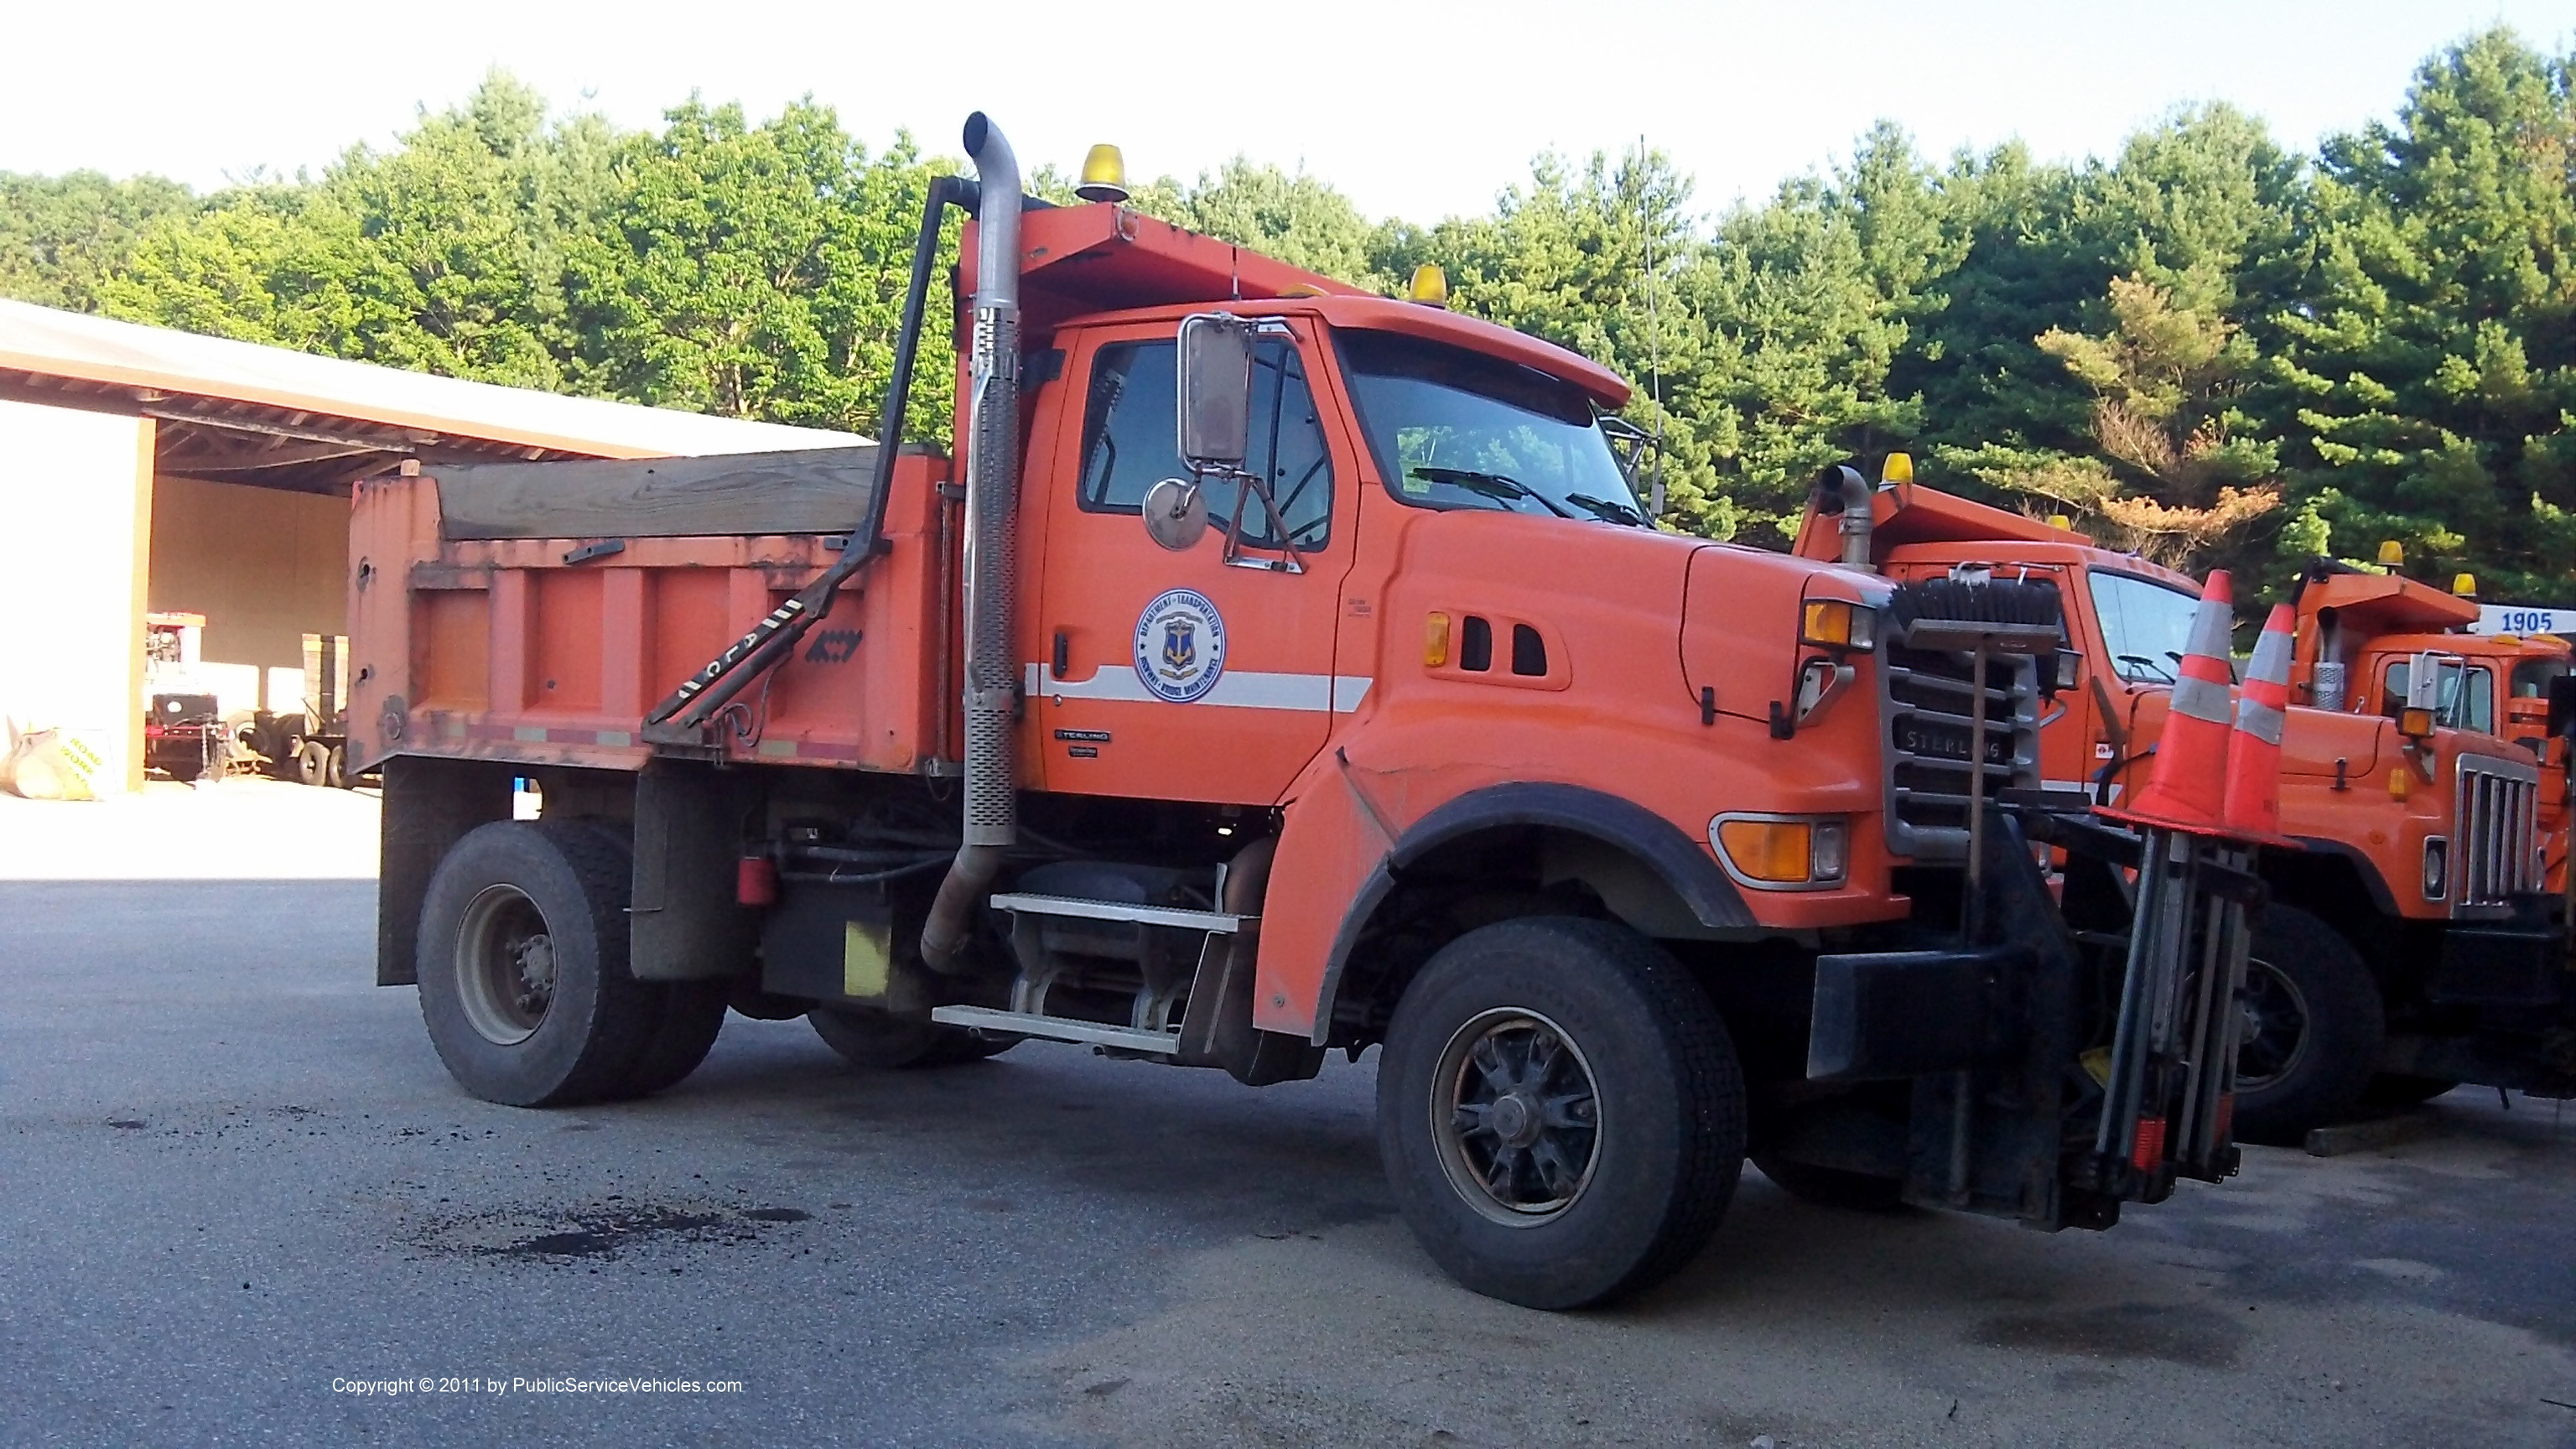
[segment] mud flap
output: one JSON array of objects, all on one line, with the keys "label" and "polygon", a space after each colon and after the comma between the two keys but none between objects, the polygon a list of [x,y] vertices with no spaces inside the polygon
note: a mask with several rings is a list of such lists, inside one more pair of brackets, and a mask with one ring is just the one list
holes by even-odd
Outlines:
[{"label": "mud flap", "polygon": [[1326,1049],[1301,1037],[1258,1029],[1252,1024],[1255,971],[1260,922],[1249,919],[1235,936],[1208,936],[1183,1018],[1178,1065],[1220,1066],[1244,1085],[1259,1086],[1313,1078],[1319,1073]]},{"label": "mud flap", "polygon": [[686,761],[655,760],[637,777],[634,806],[631,953],[633,975],[644,981],[726,979],[750,973],[759,931],[753,913],[737,904],[735,875],[747,813],[758,803],[757,783],[745,775]]},{"label": "mud flap", "polygon": [[512,818],[512,768],[491,762],[397,755],[383,761],[376,983],[381,986],[417,985],[416,939],[429,881],[451,846],[479,825]]}]

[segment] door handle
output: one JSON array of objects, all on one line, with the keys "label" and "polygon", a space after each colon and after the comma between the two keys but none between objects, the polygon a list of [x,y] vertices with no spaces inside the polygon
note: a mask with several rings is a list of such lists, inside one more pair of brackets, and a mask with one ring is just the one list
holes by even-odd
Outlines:
[{"label": "door handle", "polygon": [[1058,630],[1053,633],[1051,661],[1051,678],[1062,679],[1069,670],[1069,637],[1066,631]]}]

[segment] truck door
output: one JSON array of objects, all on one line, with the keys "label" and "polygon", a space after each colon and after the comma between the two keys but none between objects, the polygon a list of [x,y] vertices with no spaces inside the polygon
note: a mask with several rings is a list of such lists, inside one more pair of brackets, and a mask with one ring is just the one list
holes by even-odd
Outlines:
[{"label": "truck door", "polygon": [[1273,804],[1328,738],[1337,702],[1333,671],[1338,597],[1354,551],[1357,511],[1344,430],[1326,426],[1316,402],[1316,336],[1302,325],[1260,337],[1256,349],[1249,471],[1268,480],[1279,516],[1229,480],[1206,484],[1212,528],[1192,549],[1169,552],[1148,538],[1138,512],[1143,493],[1158,479],[1189,476],[1177,452],[1175,324],[1090,329],[1072,343],[1055,465],[1045,480],[1045,554],[1034,627],[1040,655],[1023,670],[1044,787],[1052,791],[1255,804]]}]

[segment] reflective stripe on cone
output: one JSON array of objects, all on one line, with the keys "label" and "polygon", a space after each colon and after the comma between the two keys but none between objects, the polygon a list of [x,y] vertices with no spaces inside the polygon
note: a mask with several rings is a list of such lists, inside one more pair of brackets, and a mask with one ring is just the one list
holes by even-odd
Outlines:
[{"label": "reflective stripe on cone", "polygon": [[2228,754],[2222,818],[2230,834],[2275,841],[2280,837],[2279,789],[2283,736],[2288,698],[2288,678],[2295,628],[2295,613],[2288,605],[2276,605],[2269,615],[2252,656],[2241,692]]}]

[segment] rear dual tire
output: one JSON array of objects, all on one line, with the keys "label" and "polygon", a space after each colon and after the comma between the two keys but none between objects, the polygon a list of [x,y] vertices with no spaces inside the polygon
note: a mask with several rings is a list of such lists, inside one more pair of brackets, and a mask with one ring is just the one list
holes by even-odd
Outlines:
[{"label": "rear dual tire", "polygon": [[1377,1082],[1378,1141],[1397,1205],[1425,1251],[1459,1283],[1479,1293],[1539,1309],[1570,1309],[1610,1302],[1671,1276],[1706,1244],[1739,1182],[1747,1139],[1742,1074],[1721,1018],[1700,987],[1668,953],[1625,927],[1587,919],[1545,917],[1506,921],[1466,933],[1435,954],[1405,991],[1388,1029]]},{"label": "rear dual tire", "polygon": [[809,1022],[821,1040],[851,1066],[864,1070],[909,1069],[959,1065],[987,1059],[1015,1046],[1022,1038],[1002,1035],[980,1035],[963,1029],[916,1022],[867,1008],[817,1007],[808,1012]]},{"label": "rear dual tire", "polygon": [[642,1096],[678,1083],[704,1059],[722,1025],[726,997],[720,983],[638,982],[629,969],[627,910],[631,865],[623,846],[606,829],[580,823],[493,822],[468,833],[449,851],[430,881],[420,921],[417,953],[422,1014],[433,1044],[452,1077],[478,1097],[512,1106],[550,1107]]}]

